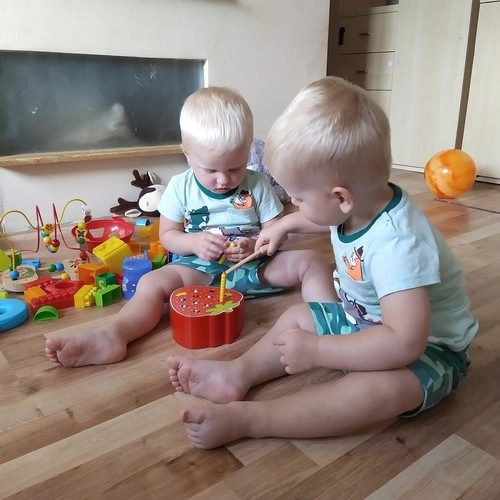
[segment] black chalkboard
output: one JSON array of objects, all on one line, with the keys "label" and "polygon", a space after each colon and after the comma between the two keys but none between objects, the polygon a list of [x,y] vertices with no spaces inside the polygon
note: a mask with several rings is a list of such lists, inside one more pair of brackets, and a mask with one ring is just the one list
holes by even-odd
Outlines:
[{"label": "black chalkboard", "polygon": [[186,97],[204,85],[204,60],[143,58],[15,51],[0,51],[0,156],[23,154],[168,145],[180,143],[179,112]]}]

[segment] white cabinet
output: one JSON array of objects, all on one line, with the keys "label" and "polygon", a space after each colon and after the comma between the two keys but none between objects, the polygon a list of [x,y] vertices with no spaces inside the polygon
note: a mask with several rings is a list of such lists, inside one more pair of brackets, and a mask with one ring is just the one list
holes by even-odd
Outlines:
[{"label": "white cabinet", "polygon": [[397,2],[391,2],[371,0],[353,1],[342,0],[331,3],[335,13],[332,17],[333,28],[331,30],[329,73],[342,77],[366,89],[373,99],[379,103],[389,115],[390,109],[394,53],[396,41],[397,19]]},{"label": "white cabinet", "polygon": [[500,2],[493,2],[489,3],[482,3],[480,7],[477,34],[474,53],[471,82],[465,124],[462,148],[473,157],[476,163],[479,178],[500,183],[500,58],[498,53],[500,45]]},{"label": "white cabinet", "polygon": [[365,88],[388,113],[390,118],[393,160],[394,167],[422,171],[430,158],[439,151],[453,148],[462,149],[471,155],[476,162],[479,179],[500,183],[500,58],[498,54],[500,46],[500,0],[400,0],[396,2],[385,2],[373,0],[331,0],[331,23],[328,73],[341,76]]},{"label": "white cabinet", "polygon": [[478,8],[476,0],[399,0],[398,25],[390,115],[392,134],[393,164],[422,170],[431,156],[442,150],[459,146],[461,140],[467,88],[467,75],[470,71],[469,54],[469,35],[473,35],[474,30],[470,31],[471,22],[474,27],[474,7]]}]

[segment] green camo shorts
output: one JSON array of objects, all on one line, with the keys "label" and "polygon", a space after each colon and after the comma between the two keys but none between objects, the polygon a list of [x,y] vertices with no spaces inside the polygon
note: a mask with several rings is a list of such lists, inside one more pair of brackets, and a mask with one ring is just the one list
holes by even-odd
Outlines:
[{"label": "green camo shorts", "polygon": [[[258,274],[260,268],[273,257],[266,256],[251,261],[227,275],[226,287],[236,290],[243,294],[246,299],[250,299],[265,295],[273,294],[283,292],[286,288],[272,286],[261,283]],[[222,264],[216,261],[211,262],[203,260],[193,255],[182,256],[167,265],[182,265],[208,274],[213,278],[208,286],[220,286],[220,274],[236,263],[225,260]]]},{"label": "green camo shorts", "polygon": [[[420,358],[408,366],[421,383],[424,393],[424,398],[421,406],[413,411],[405,413],[401,417],[410,417],[434,406],[458,387],[462,379],[466,376],[470,362],[470,358],[466,350],[454,352],[444,346],[429,343]],[[338,334],[342,335],[356,333],[360,329],[348,321],[341,303],[318,303],[309,303],[318,335]]]}]

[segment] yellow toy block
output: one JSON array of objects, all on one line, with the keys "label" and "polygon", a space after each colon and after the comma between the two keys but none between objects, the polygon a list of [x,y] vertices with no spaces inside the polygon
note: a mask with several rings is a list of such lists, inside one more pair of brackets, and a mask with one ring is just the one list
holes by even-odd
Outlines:
[{"label": "yellow toy block", "polygon": [[74,296],[74,304],[76,308],[83,308],[90,307],[95,304],[94,291],[96,293],[97,287],[90,285],[83,285]]},{"label": "yellow toy block", "polygon": [[113,236],[107,240],[94,248],[92,254],[107,266],[110,272],[117,274],[122,274],[122,265],[124,258],[132,255],[132,252],[129,246],[117,237]]}]

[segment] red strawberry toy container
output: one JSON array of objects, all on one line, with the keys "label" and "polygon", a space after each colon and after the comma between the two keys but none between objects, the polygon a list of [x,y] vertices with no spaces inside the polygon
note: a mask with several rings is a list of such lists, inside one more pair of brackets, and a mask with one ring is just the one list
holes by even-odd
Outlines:
[{"label": "red strawberry toy container", "polygon": [[173,338],[181,346],[192,349],[197,349],[211,347],[217,347],[224,344],[231,344],[240,334],[243,327],[243,294],[231,289],[226,289],[223,301],[220,301],[220,288],[211,286],[189,286],[179,288],[172,293],[170,299],[170,318]]}]

